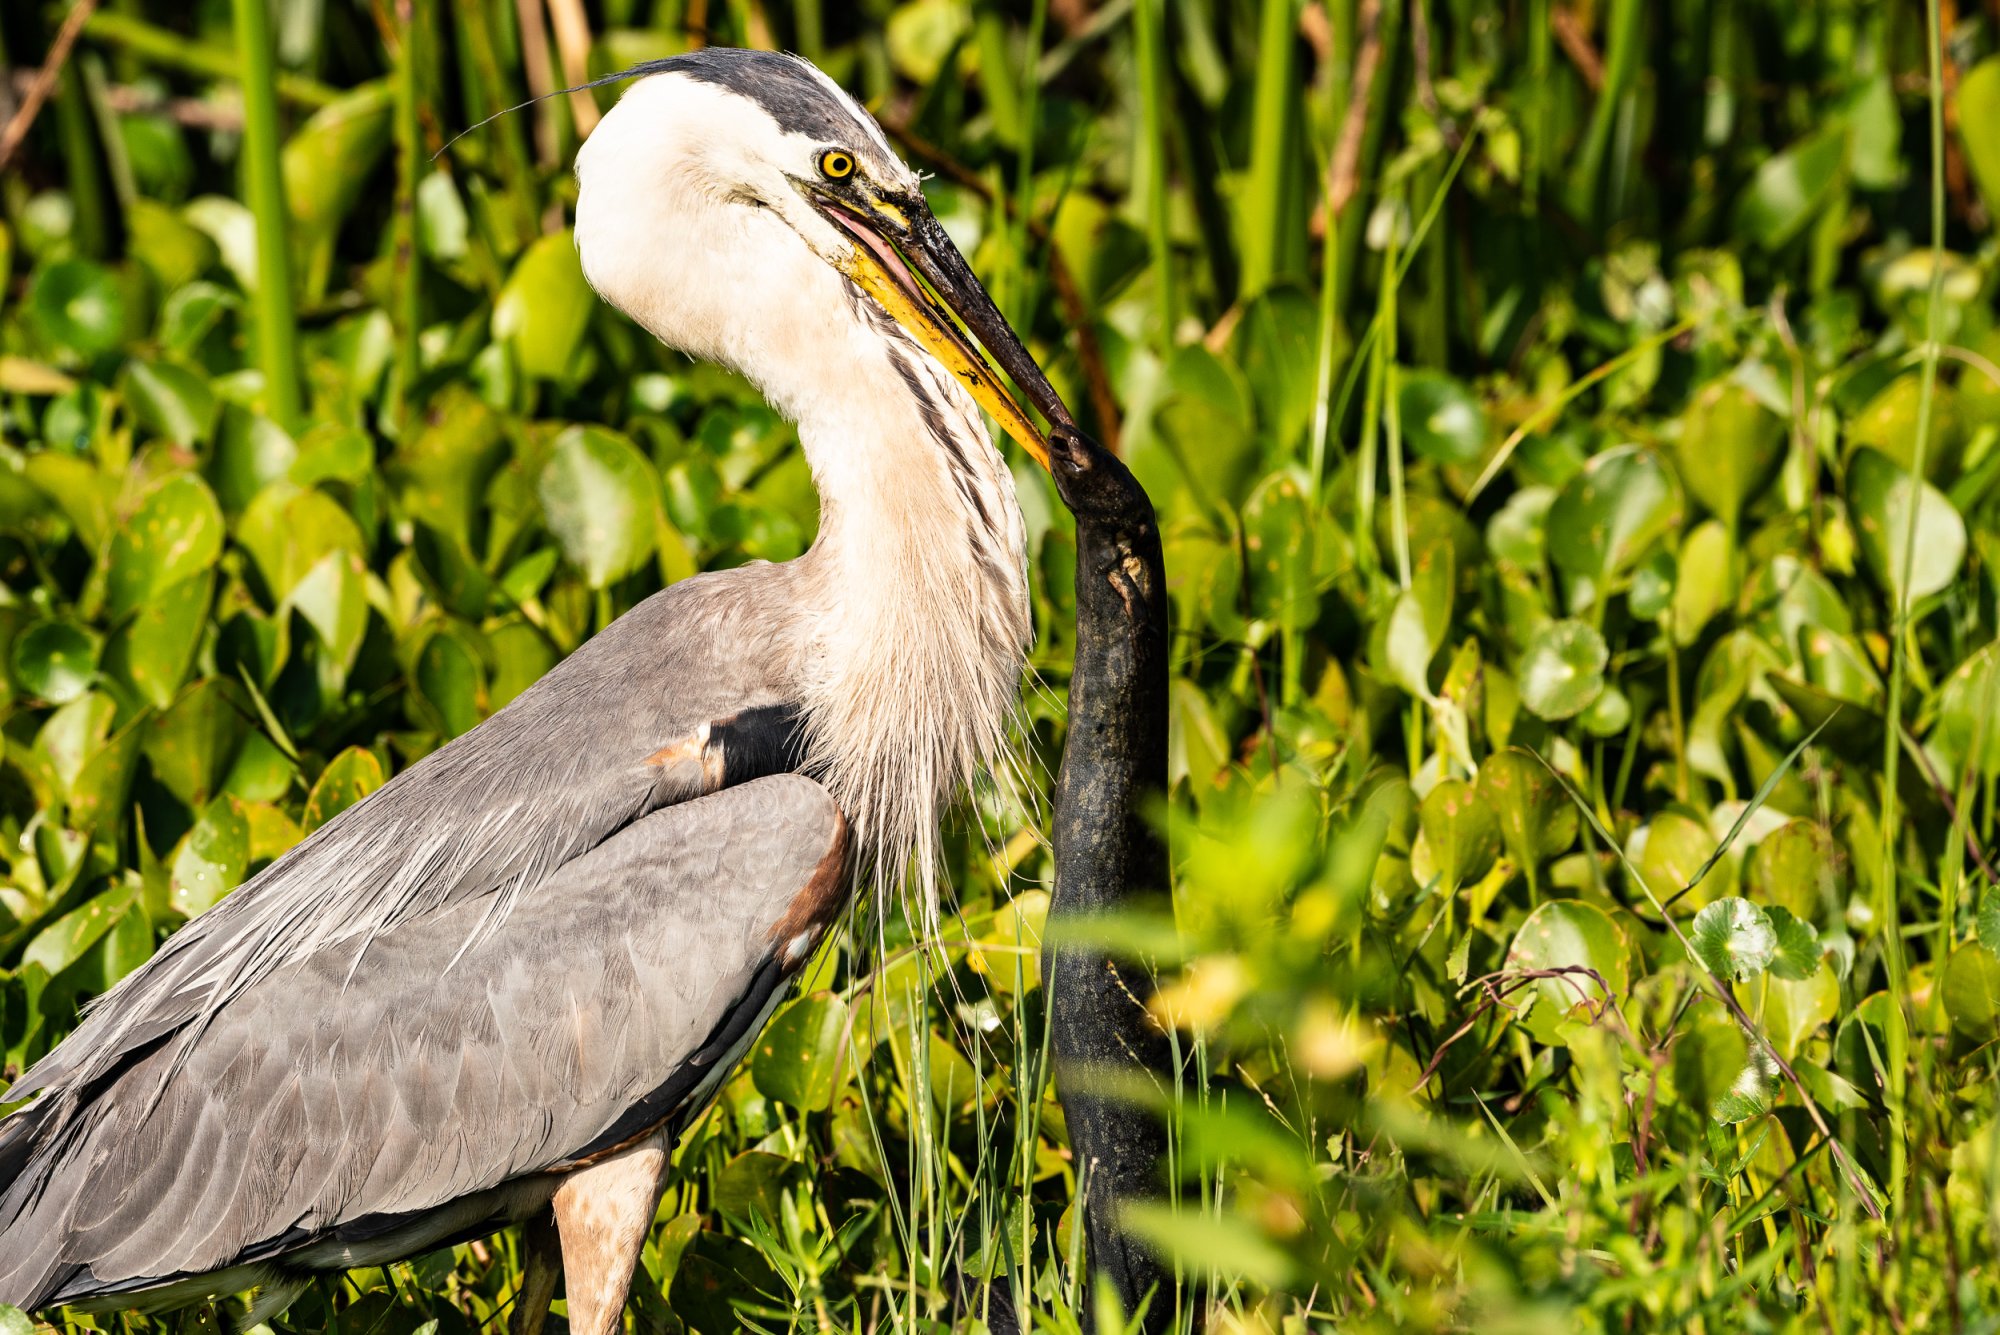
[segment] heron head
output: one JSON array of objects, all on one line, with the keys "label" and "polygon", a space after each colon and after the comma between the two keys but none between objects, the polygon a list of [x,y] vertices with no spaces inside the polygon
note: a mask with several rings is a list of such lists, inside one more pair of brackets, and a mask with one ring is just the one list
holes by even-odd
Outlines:
[{"label": "heron head", "polygon": [[[1051,425],[1071,425],[1067,409],[924,201],[919,177],[893,152],[876,121],[828,77],[803,59],[772,52],[712,48],[642,65],[614,78],[640,78],[579,152],[578,235],[585,270],[606,297],[626,308],[628,234],[606,225],[602,212],[634,209],[631,191],[651,191],[659,207],[700,208],[712,243],[746,255],[772,237],[767,224],[777,221],[817,260],[848,279],[958,378],[987,412],[1045,467],[1048,461],[1048,437],[1006,387],[1001,370]],[[671,304],[678,294],[652,292],[652,305]]]}]

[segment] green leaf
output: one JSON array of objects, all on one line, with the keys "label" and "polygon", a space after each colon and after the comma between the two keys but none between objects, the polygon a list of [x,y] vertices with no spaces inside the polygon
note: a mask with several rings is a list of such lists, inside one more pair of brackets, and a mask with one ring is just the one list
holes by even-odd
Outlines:
[{"label": "green leaf", "polygon": [[202,807],[219,789],[251,724],[252,707],[241,687],[226,678],[208,678],[191,687],[171,708],[148,725],[144,748],[157,780],[189,807]]},{"label": "green leaf", "polygon": [[189,448],[206,442],[214,426],[217,408],[216,396],[208,380],[195,371],[171,362],[134,359],[126,364],[121,377],[122,392],[136,420],[153,435],[174,444]]},{"label": "green leaf", "polygon": [[1442,879],[1442,887],[1447,893],[1484,877],[1497,858],[1501,848],[1498,819],[1492,807],[1480,795],[1474,785],[1455,778],[1445,778],[1434,785],[1419,807],[1419,820],[1432,862]]},{"label": "green leaf", "polygon": [[[1869,447],[1856,451],[1848,468],[1847,493],[1862,554],[1893,596],[1913,602],[1944,590],[1955,578],[1966,553],[1966,531],[1963,519],[1945,496],[1926,482],[1917,482],[1883,454]],[[1913,509],[1918,523],[1913,564],[1905,569],[1906,541]]]},{"label": "green leaf", "polygon": [[768,1097],[804,1111],[822,1111],[830,1106],[838,1085],[850,1010],[839,996],[824,992],[795,1000],[779,1012],[757,1040],[750,1067],[755,1086]]},{"label": "green leaf", "polygon": [[1441,372],[1413,371],[1399,375],[1398,398],[1403,436],[1417,454],[1440,463],[1464,465],[1478,461],[1485,451],[1488,430],[1486,413],[1478,399],[1458,380]]},{"label": "green leaf", "polygon": [[1713,1119],[1720,1123],[1735,1124],[1752,1120],[1769,1111],[1775,1096],[1778,1071],[1776,1065],[1762,1048],[1753,1046],[1741,1071],[1727,1093],[1718,1098],[1712,1111]]},{"label": "green leaf", "polygon": [[1528,869],[1569,849],[1577,836],[1578,820],[1573,804],[1541,763],[1532,755],[1515,747],[1490,757],[1480,768],[1477,787],[1481,796],[1493,809],[1503,842],[1519,868]]},{"label": "green leaf", "polygon": [[1845,855],[1830,833],[1813,821],[1796,819],[1763,839],[1752,852],[1744,878],[1748,893],[1767,906],[1784,908],[1792,916],[1809,921],[1818,918],[1829,904],[1842,904],[1846,901]]},{"label": "green leaf", "polygon": [[107,890],[39,932],[23,952],[22,965],[35,964],[46,970],[52,979],[77,962],[111,929],[136,900],[138,888],[135,880]]},{"label": "green leaf", "polygon": [[[1840,997],[1838,980],[1832,967],[1815,956],[1810,967],[1795,974],[1782,973],[1775,962],[1768,981],[1747,985],[1742,991],[1761,994],[1757,1013],[1762,1029],[1786,1058],[1796,1057],[1810,1038],[1837,1016]],[[1782,949],[1778,961],[1783,962],[1786,954]]]},{"label": "green leaf", "polygon": [[343,674],[352,667],[366,633],[369,607],[366,588],[367,568],[360,557],[348,549],[331,550],[300,577],[284,601],[307,621]]},{"label": "green leaf", "polygon": [[1733,525],[1745,502],[1764,487],[1782,457],[1785,443],[1784,422],[1736,378],[1715,380],[1697,391],[1683,416],[1677,452],[1678,472],[1688,492],[1722,520]]},{"label": "green leaf", "polygon": [[1290,469],[1267,477],[1252,493],[1242,509],[1246,570],[1249,578],[1251,615],[1286,628],[1297,629],[1311,624],[1318,614],[1318,596],[1311,562],[1313,525],[1300,478]]},{"label": "green leaf", "polygon": [[1545,1006],[1558,1016],[1576,1013],[1581,1006],[1593,1011],[1623,996],[1630,986],[1629,949],[1625,934],[1606,912],[1594,905],[1577,900],[1555,900],[1544,903],[1530,913],[1517,930],[1507,953],[1507,968],[1527,970],[1590,969],[1610,987],[1610,997],[1583,973],[1537,981],[1538,1010]]},{"label": "green leaf", "polygon": [[1758,168],[1752,182],[1738,202],[1734,224],[1766,250],[1776,250],[1804,230],[1826,202],[1838,180],[1846,152],[1846,136],[1840,129],[1828,129],[1809,137],[1785,151],[1771,155]]},{"label": "green leaf", "polygon": [[1707,824],[1681,810],[1668,809],[1659,813],[1645,828],[1643,846],[1636,857],[1639,870],[1648,887],[1671,906],[1674,901],[1693,893],[1696,908],[1713,898],[1713,891],[1699,893],[1720,844]]},{"label": "green leaf", "polygon": [[81,697],[96,676],[98,644],[85,628],[65,619],[39,622],[15,638],[10,656],[14,679],[26,694],[52,704],[65,704]]},{"label": "green leaf", "polygon": [[1976,916],[1976,937],[1980,944],[2000,957],[2000,887],[1989,887],[1982,893]]},{"label": "green leaf", "polygon": [[1964,75],[1957,84],[1957,128],[1966,156],[1989,218],[2000,217],[2000,135],[1993,134],[1993,127],[2000,124],[2000,55],[1988,56]]},{"label": "green leaf", "polygon": [[461,736],[479,724],[488,713],[485,674],[479,653],[465,632],[453,624],[443,624],[425,639],[415,662],[414,679],[420,697],[436,715],[447,737]]},{"label": "green leaf", "polygon": [[1162,445],[1168,475],[1150,474],[1144,459],[1134,458],[1134,471],[1165,506],[1183,481],[1197,503],[1212,510],[1226,509],[1242,497],[1254,476],[1258,460],[1250,387],[1234,365],[1217,357],[1197,342],[1176,349],[1163,382],[1171,390],[1155,410],[1154,424]]},{"label": "green leaf", "polygon": [[1954,1031],[1976,1043],[1986,1043],[2000,1036],[2000,955],[1975,941],[1953,952],[1943,971],[1942,998],[1944,1009]]},{"label": "green leaf", "polygon": [[0,1335],[34,1335],[35,1325],[31,1318],[19,1309],[0,1302]]},{"label": "green leaf", "polygon": [[598,300],[585,280],[572,233],[567,229],[537,238],[524,253],[495,301],[491,325],[493,339],[510,347],[521,371],[528,376],[562,381],[575,376],[577,354]]},{"label": "green leaf", "polygon": [[365,561],[368,547],[358,525],[335,498],[317,489],[299,489],[286,482],[264,487],[238,520],[233,536],[251,555],[275,599],[282,600],[289,596],[302,579],[332,552],[346,551]]},{"label": "green leaf", "polygon": [[538,481],[538,492],[550,529],[572,564],[581,570],[591,588],[603,588],[638,570],[652,553],[657,532],[655,518],[661,503],[658,479],[649,461],[623,437],[600,427],[574,427],[559,435]]},{"label": "green leaf", "polygon": [[349,747],[332,760],[314,784],[304,809],[303,834],[311,833],[382,786],[385,780],[381,764],[373,753],[359,747]]},{"label": "green leaf", "polygon": [[30,283],[26,309],[38,333],[48,344],[90,358],[114,350],[122,339],[125,327],[125,300],[119,285],[111,272],[86,260],[65,260],[39,268]]},{"label": "green leaf", "polygon": [[394,97],[388,80],[376,80],[348,91],[332,103],[317,110],[290,138],[281,154],[285,201],[291,216],[294,253],[302,254],[302,288],[308,301],[317,301],[326,288],[335,240],[343,220],[359,202],[390,139]]},{"label": "green leaf", "polygon": [[1579,620],[1563,620],[1546,624],[1532,636],[1519,668],[1520,700],[1530,711],[1545,719],[1558,720],[1575,716],[1589,706],[1604,688],[1604,670],[1609,660],[1608,649],[1599,631]]},{"label": "green leaf", "polygon": [[205,806],[197,822],[182,838],[169,860],[171,907],[189,919],[209,908],[243,880],[250,860],[250,827],[244,805],[235,797],[223,796]]},{"label": "green leaf", "polygon": [[1769,966],[1773,978],[1795,981],[1808,979],[1818,972],[1823,954],[1817,931],[1811,924],[1796,917],[1782,906],[1772,906],[1765,910],[1776,940],[1776,952]]},{"label": "green leaf", "polygon": [[215,584],[214,574],[205,573],[170,586],[149,598],[106,646],[105,667],[129,681],[145,699],[158,708],[169,707],[188,675],[208,621],[208,611]]},{"label": "green leaf", "polygon": [[1768,912],[1744,899],[1730,896],[1708,905],[1696,915],[1689,938],[1700,963],[1725,980],[1742,981],[1764,972],[1778,955],[1779,941]]},{"label": "green leaf", "polygon": [[122,617],[153,599],[159,592],[207,571],[221,556],[226,527],[221,509],[207,485],[196,475],[184,473],[172,475],[151,491],[130,519],[115,532],[107,554],[106,583],[107,610],[113,618]]},{"label": "green leaf", "polygon": [[1651,545],[1677,523],[1682,505],[1672,476],[1653,454],[1639,446],[1621,446],[1596,455],[1563,488],[1545,518],[1549,556],[1562,571],[1596,582],[1611,578],[1631,567]]}]

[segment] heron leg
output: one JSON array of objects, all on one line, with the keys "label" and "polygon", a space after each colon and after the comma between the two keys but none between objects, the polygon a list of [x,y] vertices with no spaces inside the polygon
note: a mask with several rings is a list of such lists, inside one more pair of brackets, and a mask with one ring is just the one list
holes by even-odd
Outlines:
[{"label": "heron leg", "polygon": [[521,1226],[522,1284],[515,1297],[507,1335],[541,1335],[562,1272],[562,1260],[555,1218],[551,1210],[544,1209]]},{"label": "heron leg", "polygon": [[633,1278],[664,1185],[668,1155],[664,1137],[657,1135],[566,1176],[551,1203],[561,1242],[562,1262],[567,1282],[567,1308],[571,1335],[616,1335]]}]

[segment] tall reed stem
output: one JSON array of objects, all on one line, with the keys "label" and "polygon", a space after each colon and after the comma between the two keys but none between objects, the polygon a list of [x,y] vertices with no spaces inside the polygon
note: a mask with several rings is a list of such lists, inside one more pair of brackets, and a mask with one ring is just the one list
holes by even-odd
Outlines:
[{"label": "tall reed stem", "polygon": [[269,9],[266,0],[234,0],[235,30],[244,103],[242,162],[245,194],[254,215],[257,246],[257,290],[254,296],[257,360],[264,377],[269,415],[289,431],[296,431],[303,415],[291,268],[288,246],[289,219],[281,167],[281,138]]}]

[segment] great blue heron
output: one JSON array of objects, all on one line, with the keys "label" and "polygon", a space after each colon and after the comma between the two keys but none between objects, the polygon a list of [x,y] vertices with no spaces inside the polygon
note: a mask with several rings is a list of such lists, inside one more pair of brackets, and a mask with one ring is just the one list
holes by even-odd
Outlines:
[{"label": "great blue heron", "polygon": [[[704,574],[669,586],[605,629],[507,707],[328,824],[170,939],[4,1096],[38,1098],[0,1125],[0,1299],[22,1307],[170,1305],[260,1287],[251,1320],[279,1311],[315,1274],[383,1262],[522,1223],[558,1231],[573,1332],[600,1335],[616,1329],[676,1132],[707,1102],[868,870],[930,877],[939,808],[1002,750],[1030,633],[1022,521],[1008,471],[978,417],[982,407],[1044,464],[1050,442],[918,279],[919,273],[1051,424],[1069,423],[1061,402],[925,205],[918,181],[863,109],[809,63],[779,54],[711,49],[645,65],[578,154],[576,242],[595,289],[667,344],[742,372],[794,421],[822,501],[817,540],[800,559]],[[544,1268],[525,1287],[544,1308],[553,1280]]]}]

